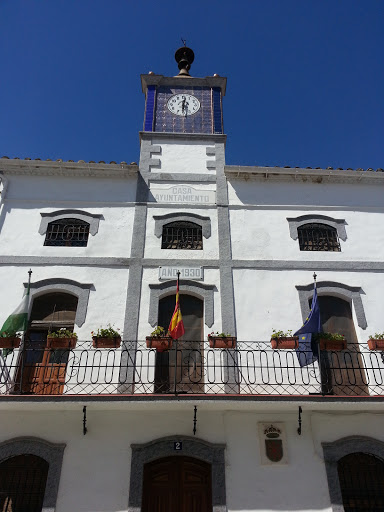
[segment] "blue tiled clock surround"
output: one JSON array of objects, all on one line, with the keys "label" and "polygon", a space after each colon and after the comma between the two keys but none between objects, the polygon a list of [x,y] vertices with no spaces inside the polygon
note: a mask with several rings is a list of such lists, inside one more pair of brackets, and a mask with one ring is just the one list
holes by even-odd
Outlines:
[{"label": "blue tiled clock surround", "polygon": [[144,131],[153,131],[154,110],[155,100],[155,91],[156,87],[153,85],[149,85],[148,88],[147,92],[146,109],[145,116]]},{"label": "blue tiled clock surround", "polygon": [[[222,133],[221,93],[220,88],[201,87],[190,87],[186,88],[178,87],[158,87],[157,90],[151,88],[155,86],[148,86],[146,112],[144,127],[145,131],[180,133],[202,133],[207,134],[218,133]],[[167,107],[167,103],[170,97],[182,93],[186,93],[195,96],[200,102],[200,108],[197,113],[186,117],[172,114]]]}]

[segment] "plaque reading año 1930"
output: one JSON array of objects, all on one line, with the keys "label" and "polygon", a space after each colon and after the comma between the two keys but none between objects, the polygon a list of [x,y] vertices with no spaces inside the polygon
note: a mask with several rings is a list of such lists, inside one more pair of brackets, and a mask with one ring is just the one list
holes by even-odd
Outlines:
[{"label": "plaque reading a\u00f1o 1930", "polygon": [[170,280],[177,279],[178,275],[177,274],[178,270],[180,273],[180,279],[199,280],[203,280],[204,276],[203,267],[183,267],[163,266],[159,266],[159,280]]}]

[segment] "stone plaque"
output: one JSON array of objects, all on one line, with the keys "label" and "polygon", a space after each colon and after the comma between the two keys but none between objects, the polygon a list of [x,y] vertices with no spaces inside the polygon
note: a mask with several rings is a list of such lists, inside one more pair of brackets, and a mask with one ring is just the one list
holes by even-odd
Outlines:
[{"label": "stone plaque", "polygon": [[170,280],[177,279],[177,272],[180,271],[180,279],[199,280],[203,280],[204,276],[203,267],[183,267],[163,266],[159,266],[159,280]]},{"label": "stone plaque", "polygon": [[216,192],[212,190],[200,190],[188,185],[174,185],[168,188],[161,188],[151,187],[150,191],[157,203],[180,203],[203,204],[216,204]]}]

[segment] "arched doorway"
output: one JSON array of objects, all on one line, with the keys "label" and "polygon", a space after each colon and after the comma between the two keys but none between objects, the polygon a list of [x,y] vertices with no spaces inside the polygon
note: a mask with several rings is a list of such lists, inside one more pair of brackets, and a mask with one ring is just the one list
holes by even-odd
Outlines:
[{"label": "arched doorway", "polygon": [[[156,357],[155,380],[155,393],[199,393],[204,391],[203,352],[203,300],[187,294],[180,294],[180,306],[185,330],[185,334],[178,341],[169,352],[158,353]],[[175,294],[160,299],[159,304],[158,325],[168,328],[175,306]]]},{"label": "arched doorway", "polygon": [[0,510],[6,512],[20,511],[25,512],[41,512],[43,504],[44,497],[48,473],[49,465],[44,459],[35,455],[26,455],[13,456],[0,464]]},{"label": "arched doorway", "polygon": [[211,465],[206,462],[190,457],[175,456],[163,458],[144,464],[143,481],[142,512],[161,512],[165,511],[180,512],[212,512],[212,488]]},{"label": "arched doorway", "polygon": [[319,305],[323,332],[344,334],[347,341],[347,351],[335,352],[322,351],[321,357],[323,393],[327,394],[346,395],[367,395],[368,391],[364,367],[361,356],[353,320],[350,302],[334,296],[318,296]]},{"label": "arched doorway", "polygon": [[370,454],[362,453],[352,453],[345,456],[338,461],[337,467],[344,508],[345,512],[376,512],[380,510],[384,510],[384,462],[380,458]]},{"label": "arched doorway", "polygon": [[17,380],[23,393],[30,394],[62,394],[64,385],[66,370],[69,354],[69,350],[51,349],[47,348],[47,336],[49,331],[53,332],[63,328],[73,331],[74,327],[78,301],[77,297],[68,293],[49,293],[39,296],[34,299],[28,327],[25,337],[24,349],[21,355],[20,369]]}]

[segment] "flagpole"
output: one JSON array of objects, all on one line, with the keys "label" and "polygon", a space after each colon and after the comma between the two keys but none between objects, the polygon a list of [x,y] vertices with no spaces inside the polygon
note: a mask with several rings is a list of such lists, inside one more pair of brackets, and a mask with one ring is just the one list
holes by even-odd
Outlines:
[{"label": "flagpole", "polygon": [[[20,394],[24,393],[23,392],[23,384],[24,364],[24,355],[25,335],[26,331],[23,331],[20,347],[21,365],[20,387]],[[26,294],[29,295],[30,289],[31,278],[32,272],[31,267],[28,272],[28,283],[27,290]],[[29,299],[28,301],[28,311],[29,309]]]},{"label": "flagpole", "polygon": [[[320,342],[320,338],[319,335],[317,339],[318,359],[319,372],[320,382],[320,392],[323,396],[324,395],[323,391],[322,372],[321,359]],[[314,290],[317,291],[317,285],[316,281],[317,277],[316,273],[314,272],[313,276],[314,282]]]},{"label": "flagpole", "polygon": [[[175,363],[174,382],[174,393],[176,396],[177,392],[177,370],[178,350],[178,337],[175,341]],[[179,291],[179,282],[180,272],[178,269],[177,274],[177,294]]]}]

